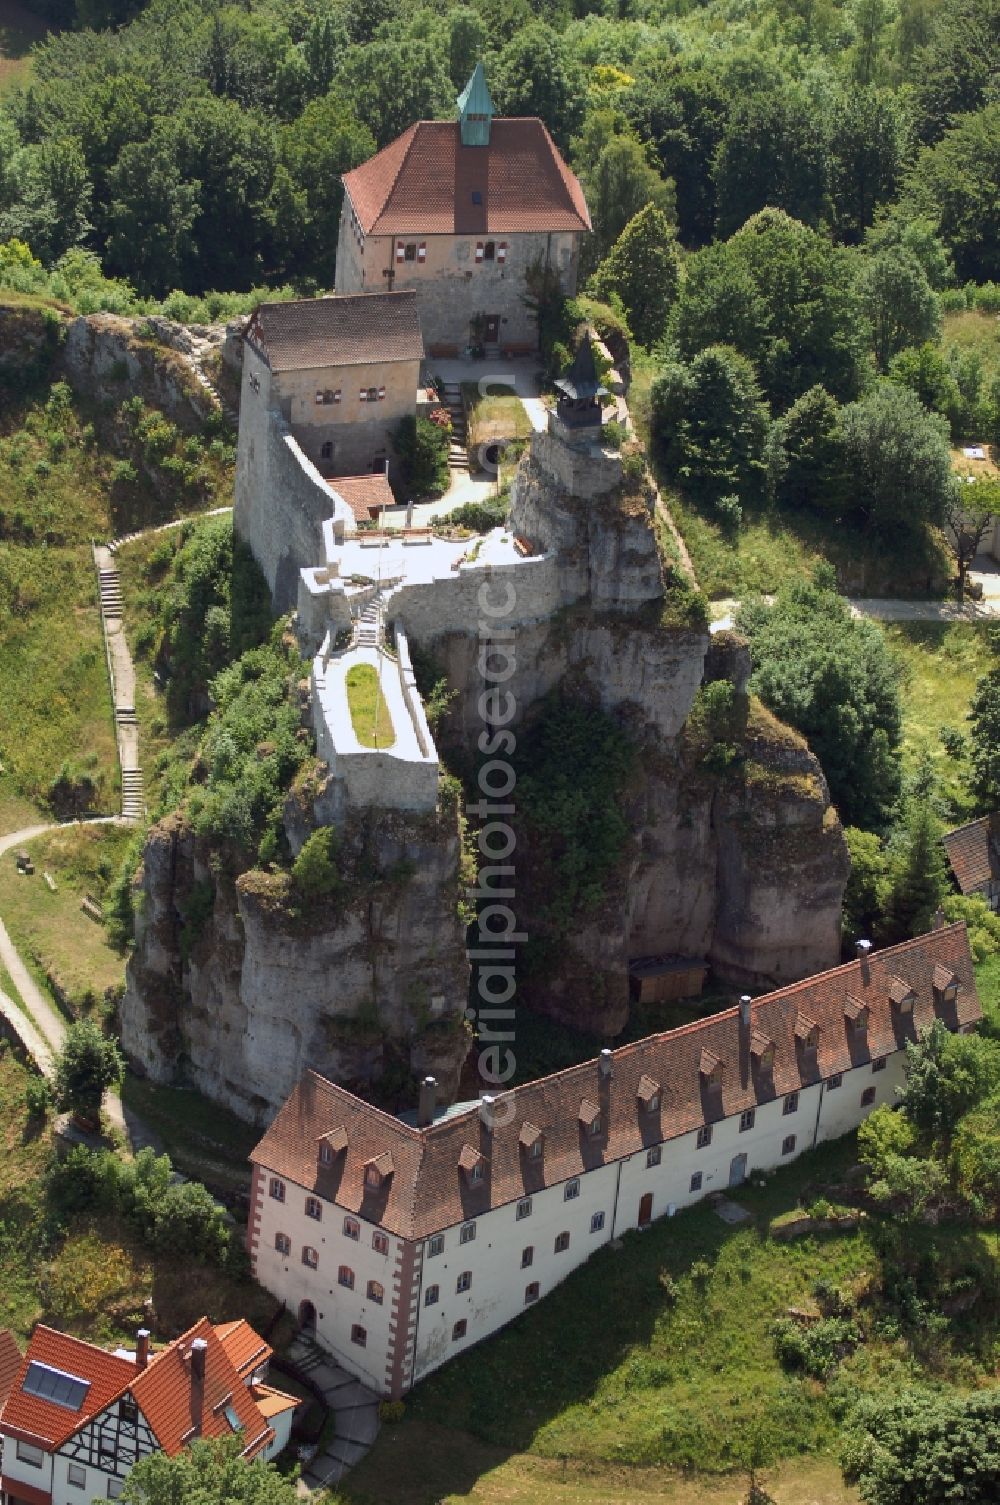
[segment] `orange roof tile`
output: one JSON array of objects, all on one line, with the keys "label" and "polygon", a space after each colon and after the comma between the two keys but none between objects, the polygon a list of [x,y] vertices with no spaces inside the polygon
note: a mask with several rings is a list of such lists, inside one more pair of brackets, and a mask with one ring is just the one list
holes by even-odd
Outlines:
[{"label": "orange roof tile", "polygon": [[230,1361],[244,1380],[272,1357],[273,1349],[251,1326],[246,1320],[241,1318],[233,1322],[216,1325],[215,1331]]},{"label": "orange roof tile", "polygon": [[[252,1162],[401,1237],[422,1238],[598,1166],[785,1094],[903,1047],[939,1016],[954,1029],[982,1018],[965,925],[957,923],[872,955],[864,968],[857,960],[754,1000],[754,1023],[774,1048],[773,1065],[768,1073],[751,1070],[750,1048],[737,1007],[614,1050],[610,1080],[595,1059],[500,1095],[514,1110],[497,1115],[492,1132],[474,1107],[417,1130],[310,1071],[305,1074],[251,1155]],[[327,1124],[349,1125],[350,1147],[334,1168],[318,1165],[314,1145]],[[378,1189],[365,1186],[364,1164],[390,1148],[397,1173]],[[603,1135],[580,1134],[578,1114],[584,1095],[602,1103]],[[934,999],[933,972],[940,964],[955,973],[961,986],[953,1004]],[[888,986],[895,975],[911,983],[917,996],[912,1015],[892,1007]],[[797,1049],[794,1028],[799,1013],[806,1013],[820,1028],[816,1052]],[[658,1112],[638,1109],[638,1082],[644,1074],[662,1084]],[[483,1153],[485,1174],[477,1183],[461,1173],[459,1158],[466,1143]],[[703,1054],[724,1065],[721,1087],[699,1074]],[[534,1159],[520,1151],[538,1133],[544,1136],[545,1154]],[[848,1024],[851,1007],[868,1010],[867,1032]]]},{"label": "orange roof tile", "polygon": [[[136,1375],[130,1389],[163,1451],[172,1456],[196,1437],[225,1437],[242,1428],[247,1456],[254,1456],[270,1439],[273,1434],[227,1351],[227,1347],[207,1318],[202,1318],[186,1333],[151,1358],[145,1370]],[[247,1324],[247,1334],[229,1329],[228,1340],[238,1352],[248,1346],[251,1339],[269,1353],[267,1346]],[[199,1339],[206,1343],[204,1381],[199,1383],[194,1375],[191,1356],[192,1344]]]},{"label": "orange roof tile", "polygon": [[[135,1364],[84,1341],[39,1324],[34,1330],[3,1407],[3,1428],[5,1433],[31,1441],[47,1450],[54,1450],[127,1389],[135,1374]],[[45,1365],[86,1382],[87,1388],[79,1406],[74,1408],[25,1392],[23,1386],[31,1363]]]},{"label": "orange roof tile", "polygon": [[332,477],[327,481],[328,487],[341,497],[359,522],[371,522],[383,508],[395,506],[395,497],[383,471],[359,476]]},{"label": "orange roof tile", "polygon": [[973,893],[992,880],[1000,879],[1000,811],[987,816],[946,833],[942,840],[957,882],[963,894]]},{"label": "orange roof tile", "polygon": [[2,1414],[5,1401],[21,1366],[22,1355],[13,1333],[6,1329],[0,1331],[0,1416]]},{"label": "orange roof tile", "polygon": [[367,162],[342,177],[357,218],[366,234],[494,234],[555,231],[590,231],[591,220],[580,184],[561,156],[542,121],[535,117],[493,119],[489,146],[462,146],[458,122],[419,121]]}]

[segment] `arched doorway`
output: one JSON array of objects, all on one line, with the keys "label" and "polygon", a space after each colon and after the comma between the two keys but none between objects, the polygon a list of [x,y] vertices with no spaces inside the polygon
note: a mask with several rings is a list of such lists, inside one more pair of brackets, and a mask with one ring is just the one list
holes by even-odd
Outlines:
[{"label": "arched doorway", "polygon": [[312,1302],[304,1299],[300,1304],[298,1317],[301,1330],[306,1333],[311,1334],[315,1333],[316,1327],[316,1310]]},{"label": "arched doorway", "polygon": [[747,1158],[747,1153],[741,1153],[734,1157],[731,1162],[729,1178],[729,1187],[735,1187],[740,1185],[746,1180]]},{"label": "arched doorway", "polygon": [[651,1222],[652,1214],[653,1194],[648,1192],[642,1196],[640,1202],[638,1220],[638,1227],[643,1228]]}]

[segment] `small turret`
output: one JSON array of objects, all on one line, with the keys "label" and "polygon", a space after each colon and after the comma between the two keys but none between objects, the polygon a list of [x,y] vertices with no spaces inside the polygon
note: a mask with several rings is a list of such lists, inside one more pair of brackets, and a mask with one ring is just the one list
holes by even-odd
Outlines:
[{"label": "small turret", "polygon": [[457,112],[462,146],[489,147],[491,126],[495,110],[485,77],[482,63],[478,62],[468,83],[457,101]]},{"label": "small turret", "polygon": [[588,447],[599,439],[603,421],[603,399],[610,394],[598,378],[589,331],[583,338],[571,365],[563,376],[554,383],[559,393],[555,412],[550,415],[550,431],[575,448]]}]

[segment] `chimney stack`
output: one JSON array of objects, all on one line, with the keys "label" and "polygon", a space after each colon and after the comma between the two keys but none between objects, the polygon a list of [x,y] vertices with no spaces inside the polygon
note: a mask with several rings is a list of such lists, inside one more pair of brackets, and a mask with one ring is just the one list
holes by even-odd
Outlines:
[{"label": "chimney stack", "polygon": [[610,1078],[613,1070],[613,1051],[609,1048],[605,1048],[601,1050],[599,1060],[599,1069],[602,1077]]},{"label": "chimney stack", "polygon": [[436,1103],[437,1080],[434,1076],[428,1075],[422,1079],[420,1086],[417,1120],[417,1127],[423,1127],[430,1125],[433,1121]]},{"label": "chimney stack", "polygon": [[870,981],[869,956],[872,949],[872,941],[865,939],[859,939],[856,943],[856,951],[861,967],[861,976],[864,984],[868,985]]},{"label": "chimney stack", "polygon": [[494,1095],[484,1094],[480,1100],[480,1119],[482,1124],[488,1132],[492,1133],[494,1125],[494,1114],[496,1099]]},{"label": "chimney stack", "polygon": [[150,1331],[144,1327],[137,1330],[136,1366],[139,1371],[145,1370],[148,1362]]},{"label": "chimney stack", "polygon": [[944,913],[942,908],[938,906],[933,918],[933,928],[935,931],[943,928],[945,921]]},{"label": "chimney stack", "polygon": [[201,1338],[193,1340],[191,1347],[191,1368],[193,1381],[203,1383],[205,1378],[205,1370],[207,1347],[207,1341]]},{"label": "chimney stack", "polygon": [[739,1003],[741,1027],[745,1030],[749,1029],[751,1020],[751,1004],[752,1000],[751,995],[741,995]]}]

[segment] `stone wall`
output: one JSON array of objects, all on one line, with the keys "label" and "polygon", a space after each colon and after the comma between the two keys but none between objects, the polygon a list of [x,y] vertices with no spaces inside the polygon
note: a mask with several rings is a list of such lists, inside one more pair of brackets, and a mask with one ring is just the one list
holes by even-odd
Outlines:
[{"label": "stone wall", "polygon": [[470,343],[470,322],[478,314],[499,316],[499,347],[534,350],[538,343],[537,323],[525,302],[527,269],[539,259],[559,271],[564,290],[570,297],[576,292],[580,233],[567,231],[492,236],[495,248],[503,241],[507,247],[506,261],[475,261],[476,243],[487,236],[450,235],[404,236],[403,243],[424,244],[425,260],[396,261],[396,237],[367,237],[361,250],[350,227],[350,203],[345,193],[338,246],[336,280],[338,294],[385,289],[384,269],[392,269],[394,290],[415,289],[421,326],[429,355],[460,354]]},{"label": "stone wall", "polygon": [[[336,514],[339,504],[323,478],[301,450],[285,420],[275,408],[270,369],[248,346],[244,356],[235,492],[234,526],[238,534],[249,543],[271,589],[273,608],[279,613],[296,606],[301,568],[315,566],[323,557],[322,523]],[[259,388],[252,386],[255,377]]]},{"label": "stone wall", "polygon": [[[389,459],[391,470],[396,460],[391,438],[402,417],[414,414],[419,383],[420,362],[414,361],[387,361],[370,365],[279,372],[271,378],[271,404],[281,412],[303,452],[325,477],[369,473],[375,461]],[[340,393],[339,402],[316,403],[317,392]],[[384,396],[373,401],[359,397],[362,390],[384,391]],[[260,357],[253,351],[255,371]],[[327,443],[331,447],[329,455],[322,453]]]}]

